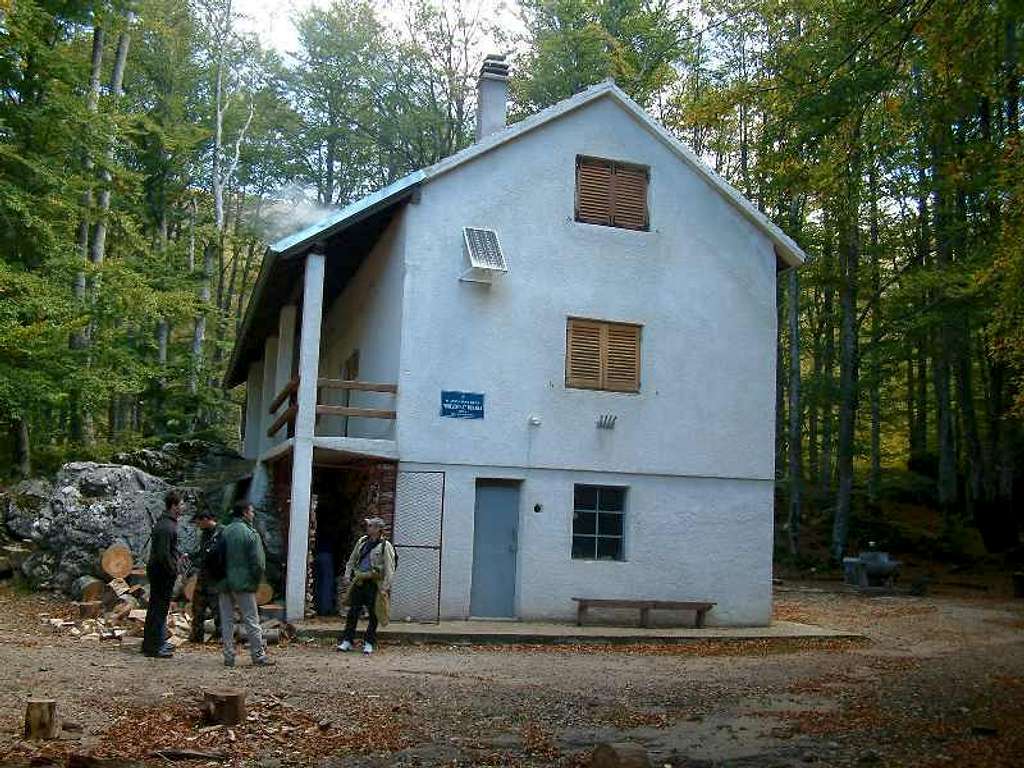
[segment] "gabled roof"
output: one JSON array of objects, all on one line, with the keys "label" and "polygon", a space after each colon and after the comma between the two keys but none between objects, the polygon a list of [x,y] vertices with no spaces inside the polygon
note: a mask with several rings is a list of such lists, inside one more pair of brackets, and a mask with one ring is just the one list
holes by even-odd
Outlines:
[{"label": "gabled roof", "polygon": [[790,267],[800,266],[807,259],[800,247],[738,191],[700,160],[694,152],[673,136],[612,82],[608,79],[508,127],[487,136],[470,146],[428,167],[416,171],[326,217],[322,220],[270,245],[263,262],[225,375],[225,385],[232,386],[244,380],[246,374],[242,367],[258,343],[249,338],[259,309],[266,295],[274,290],[273,283],[280,282],[278,272],[287,268],[289,258],[358,226],[369,226],[361,223],[390,215],[413,196],[419,187],[493,150],[559,118],[603,98],[613,99],[677,156],[703,178],[771,241],[780,260]]},{"label": "gabled roof", "polygon": [[799,266],[807,258],[801,248],[739,192],[698,158],[695,153],[671,134],[610,80],[587,89],[504,129],[491,134],[470,146],[430,166],[412,173],[389,186],[358,201],[317,223],[270,246],[269,250],[276,253],[295,252],[345,227],[349,223],[362,217],[367,211],[408,195],[417,187],[533,130],[602,98],[612,98],[633,115],[642,125],[692,168],[772,241],[779,255],[788,266]]}]

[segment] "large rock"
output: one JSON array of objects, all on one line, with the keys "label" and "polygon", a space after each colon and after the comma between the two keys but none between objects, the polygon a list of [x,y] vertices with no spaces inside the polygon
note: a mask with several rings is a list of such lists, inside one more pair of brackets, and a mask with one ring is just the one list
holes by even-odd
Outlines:
[{"label": "large rock", "polygon": [[[187,509],[179,524],[179,541],[182,552],[195,551],[198,531],[190,522],[192,511],[205,507],[224,515],[234,498],[239,481],[249,473],[252,464],[228,449],[198,440],[115,456],[116,463],[75,462],[64,465],[52,482],[37,479],[23,482],[0,496],[0,512],[4,526],[12,538],[29,543],[35,550],[21,565],[21,573],[35,585],[67,591],[78,576],[89,575],[105,578],[99,567],[99,552],[117,541],[127,545],[140,565],[148,559],[152,525],[163,512],[165,495],[173,486],[183,495]],[[268,556],[268,577],[275,580],[284,548],[279,522],[275,516],[259,515],[257,525],[264,538]]]},{"label": "large rock", "polygon": [[[139,562],[146,562],[153,523],[163,513],[165,494],[172,488],[168,483],[134,467],[90,462],[73,462],[65,465],[58,474],[47,498],[42,497],[43,484],[32,485],[30,496],[24,482],[8,494],[5,518],[9,531],[17,537],[33,541],[37,550],[22,564],[22,572],[34,585],[67,591],[75,579],[85,574],[103,577],[99,564],[99,552],[115,542],[125,542]],[[182,550],[193,549],[196,536],[195,528],[182,521],[180,531]]]}]

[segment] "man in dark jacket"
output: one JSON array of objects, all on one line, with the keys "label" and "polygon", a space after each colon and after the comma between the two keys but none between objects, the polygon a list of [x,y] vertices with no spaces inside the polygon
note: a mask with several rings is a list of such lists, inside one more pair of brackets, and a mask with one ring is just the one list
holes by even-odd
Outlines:
[{"label": "man in dark jacket", "polygon": [[253,527],[255,513],[252,505],[245,500],[235,504],[233,511],[233,520],[221,533],[225,554],[226,576],[218,585],[224,660],[225,665],[231,667],[235,665],[234,613],[237,606],[245,625],[253,666],[269,666],[275,663],[266,655],[259,618],[256,592],[264,577],[265,569],[265,552],[259,535]]},{"label": "man in dark jacket", "polygon": [[212,615],[216,628],[215,636],[219,635],[221,623],[216,586],[216,581],[209,573],[208,556],[216,545],[220,532],[216,518],[211,511],[205,509],[199,511],[191,518],[200,530],[198,547],[195,553],[190,556],[191,564],[195,567],[196,581],[192,597],[192,624],[191,641],[202,644],[205,637],[205,623],[208,613]]},{"label": "man in dark jacket", "polygon": [[145,623],[142,651],[147,657],[160,658],[171,658],[174,650],[166,642],[166,621],[180,559],[178,548],[178,519],[184,507],[178,492],[170,491],[165,495],[165,512],[154,525],[151,536],[150,556],[147,567],[147,574],[150,585],[150,594]]}]

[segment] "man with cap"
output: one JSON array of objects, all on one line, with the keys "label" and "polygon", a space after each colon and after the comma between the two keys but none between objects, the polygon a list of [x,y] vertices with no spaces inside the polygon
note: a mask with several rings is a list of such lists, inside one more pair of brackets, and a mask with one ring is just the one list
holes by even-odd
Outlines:
[{"label": "man with cap", "polygon": [[387,625],[390,591],[396,565],[396,557],[393,545],[382,536],[385,523],[380,517],[370,517],[365,520],[367,533],[358,540],[346,564],[344,578],[348,584],[347,597],[349,608],[342,638],[336,649],[345,653],[352,649],[358,620],[363,608],[367,609],[369,620],[363,643],[363,654],[373,654],[379,620]]},{"label": "man with cap", "polygon": [[218,523],[213,513],[207,509],[199,510],[192,518],[192,522],[200,529],[198,547],[195,553],[191,555],[190,559],[196,570],[196,581],[192,597],[192,624],[191,641],[202,644],[205,637],[205,623],[208,613],[212,615],[216,629],[215,636],[219,636],[221,623],[216,586],[216,580],[210,573],[208,561],[210,555],[217,543],[220,533]]},{"label": "man with cap", "polygon": [[247,501],[239,501],[234,505],[232,522],[221,532],[225,557],[225,577],[218,586],[218,597],[221,620],[221,630],[225,666],[233,667],[235,663],[234,612],[238,608],[245,625],[253,666],[270,666],[276,663],[267,656],[260,625],[256,592],[265,574],[265,554],[261,538],[253,526],[255,512],[252,504]]}]

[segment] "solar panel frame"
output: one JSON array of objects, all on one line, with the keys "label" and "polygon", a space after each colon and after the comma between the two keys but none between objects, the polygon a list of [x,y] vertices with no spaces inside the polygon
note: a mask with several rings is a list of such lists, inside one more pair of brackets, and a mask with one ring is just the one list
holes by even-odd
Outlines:
[{"label": "solar panel frame", "polygon": [[463,227],[465,249],[472,269],[503,273],[508,272],[508,264],[498,238],[496,231],[487,228],[473,227]]}]

